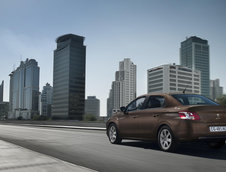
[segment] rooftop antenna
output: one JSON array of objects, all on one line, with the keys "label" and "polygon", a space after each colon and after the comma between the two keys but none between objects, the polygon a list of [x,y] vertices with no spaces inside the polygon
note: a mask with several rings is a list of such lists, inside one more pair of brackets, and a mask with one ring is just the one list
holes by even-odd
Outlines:
[{"label": "rooftop antenna", "polygon": [[183,91],[183,94],[185,94],[187,87],[187,85]]}]

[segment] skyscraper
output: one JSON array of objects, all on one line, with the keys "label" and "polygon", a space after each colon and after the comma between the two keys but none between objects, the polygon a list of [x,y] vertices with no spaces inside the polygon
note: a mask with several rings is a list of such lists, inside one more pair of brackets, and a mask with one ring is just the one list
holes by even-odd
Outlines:
[{"label": "skyscraper", "polygon": [[50,117],[51,116],[51,112],[52,98],[52,94],[53,90],[52,86],[48,83],[44,86],[43,85],[43,89],[41,95],[41,115]]},{"label": "skyscraper", "polygon": [[191,37],[186,39],[185,41],[181,42],[180,55],[180,65],[188,67],[194,70],[198,70],[201,71],[201,94],[206,96],[209,97],[210,91],[210,75],[209,52],[209,48],[208,41],[195,36],[193,36]]},{"label": "skyscraper", "polygon": [[210,98],[214,100],[216,100],[216,99],[221,97],[222,95],[223,97],[223,87],[220,86],[220,80],[218,79],[214,79],[216,80],[210,80]]},{"label": "skyscraper", "polygon": [[134,65],[132,61],[128,58],[123,59],[125,60],[119,62],[119,71],[116,71],[115,76],[115,81],[112,82],[111,91],[110,89],[109,97],[107,101],[107,115],[109,116],[114,112],[118,111],[119,110],[121,106],[125,106],[129,104],[132,100],[136,98],[136,65]]},{"label": "skyscraper", "polygon": [[121,86],[122,92],[122,93],[120,96],[120,106],[125,106],[129,104],[132,100],[136,98],[136,65],[134,65],[132,61],[128,58],[125,58],[124,60],[119,63],[119,70],[120,71],[116,72],[116,81],[120,81],[122,84],[122,88]]},{"label": "skyscraper", "polygon": [[182,66],[173,64],[174,65],[164,65],[152,68],[147,71],[147,75],[148,75],[147,79],[148,83],[147,87],[148,89],[148,93],[162,93],[177,92],[181,92],[181,93],[185,90],[191,93],[200,94],[200,71],[196,70],[193,70],[187,67]]},{"label": "skyscraper", "polygon": [[100,100],[95,97],[97,96],[88,96],[86,100],[85,101],[85,114],[90,115],[94,115],[97,119],[100,115]]},{"label": "skyscraper", "polygon": [[26,59],[26,61],[21,61],[20,66],[9,75],[10,77],[10,88],[9,109],[9,114],[8,118],[15,119],[17,118],[30,119],[36,114],[38,114],[38,110],[39,88],[39,69],[37,61],[33,59]]},{"label": "skyscraper", "polygon": [[60,36],[60,37],[56,39],[57,47],[54,51],[54,58],[53,81],[53,97],[52,114],[52,118],[57,119],[71,119],[82,120],[84,112],[85,92],[85,75],[86,53],[86,47],[83,43],[85,38],[84,37],[71,34]]},{"label": "skyscraper", "polygon": [[0,86],[0,103],[3,102],[3,96],[4,86],[4,82],[3,80]]}]

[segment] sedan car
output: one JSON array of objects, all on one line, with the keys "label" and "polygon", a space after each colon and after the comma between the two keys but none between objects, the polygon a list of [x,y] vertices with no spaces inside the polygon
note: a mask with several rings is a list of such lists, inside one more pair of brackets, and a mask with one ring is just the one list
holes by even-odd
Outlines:
[{"label": "sedan car", "polygon": [[113,115],[106,123],[107,135],[111,143],[116,144],[121,143],[122,139],[133,139],[157,141],[161,150],[166,151],[174,151],[178,142],[184,142],[202,140],[206,141],[211,148],[219,148],[224,146],[226,138],[226,107],[222,106],[211,100],[203,96],[194,94],[159,94],[151,95],[147,94],[139,97],[134,100],[125,107],[120,108],[121,111]]}]

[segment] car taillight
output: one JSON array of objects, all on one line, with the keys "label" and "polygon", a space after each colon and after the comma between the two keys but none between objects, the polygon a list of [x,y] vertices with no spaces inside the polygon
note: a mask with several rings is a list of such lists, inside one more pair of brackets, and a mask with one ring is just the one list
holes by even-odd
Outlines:
[{"label": "car taillight", "polygon": [[181,119],[190,120],[200,120],[200,119],[199,115],[194,112],[190,112],[182,111],[184,112],[179,112],[179,115]]}]

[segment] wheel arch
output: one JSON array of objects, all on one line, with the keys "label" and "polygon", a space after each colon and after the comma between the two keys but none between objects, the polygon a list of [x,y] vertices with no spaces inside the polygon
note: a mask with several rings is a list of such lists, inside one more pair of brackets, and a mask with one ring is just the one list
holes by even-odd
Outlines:
[{"label": "wheel arch", "polygon": [[107,126],[106,130],[107,132],[107,136],[108,134],[108,130],[111,124],[114,124],[116,127],[120,135],[120,133],[118,127],[118,126],[114,121],[110,121]]},{"label": "wheel arch", "polygon": [[163,126],[166,126],[170,128],[172,132],[172,128],[171,128],[169,123],[165,122],[162,123],[158,126],[156,131],[155,134],[155,138],[158,139],[158,134],[160,130]]}]

